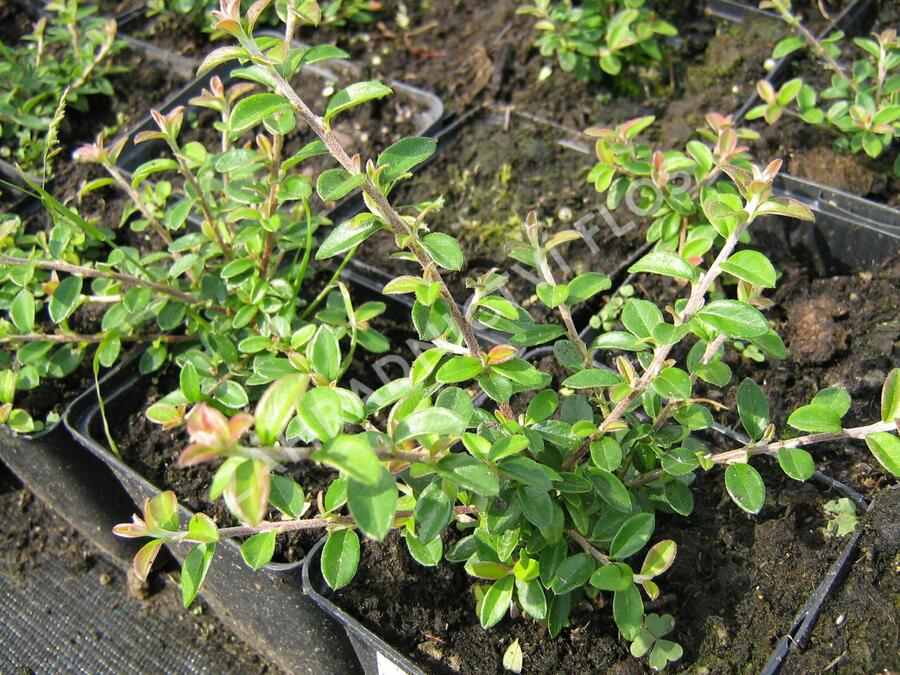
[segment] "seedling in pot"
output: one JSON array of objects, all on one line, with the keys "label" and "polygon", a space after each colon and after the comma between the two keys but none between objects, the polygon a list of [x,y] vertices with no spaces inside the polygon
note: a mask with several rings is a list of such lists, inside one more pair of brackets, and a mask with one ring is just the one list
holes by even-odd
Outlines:
[{"label": "seedling in pot", "polygon": [[[830,74],[830,86],[819,91],[803,78],[793,78],[776,89],[767,79],[758,82],[757,91],[763,102],[749,111],[745,117],[749,120],[764,118],[767,123],[774,124],[783,116],[797,118],[808,124],[826,129],[835,134],[834,148],[839,152],[864,153],[876,159],[889,150],[900,129],[900,46],[896,29],[890,28],[869,37],[859,37],[852,39],[860,57],[851,65],[844,63],[842,51],[846,49],[844,31],[836,31],[821,40],[817,39],[793,12],[790,0],[768,0],[760,4],[761,8],[773,8],[797,34],[780,41],[773,50],[772,59],[778,59],[805,48],[819,66]],[[894,162],[894,172],[900,177],[900,162]]]},{"label": "seedling in pot", "polygon": [[[211,489],[244,524],[222,529],[200,515],[186,527],[156,516],[174,511],[174,496],[167,493],[148,503],[143,516],[117,530],[122,536],[151,537],[150,547],[135,563],[143,575],[159,541],[196,543],[182,570],[185,602],[192,601],[208,568],[209,549],[224,538],[240,537],[245,560],[254,568],[268,561],[279,533],[316,528],[329,534],[320,559],[325,581],[336,590],[353,581],[360,559],[360,534],[378,542],[399,529],[412,556],[424,565],[459,562],[473,578],[479,621],[488,630],[511,614],[544,623],[552,637],[564,630],[578,601],[608,594],[615,624],[635,655],[659,670],[681,656],[673,617],[644,613],[643,596],[655,600],[677,553],[677,542],[654,538],[657,511],[689,516],[693,507],[691,483],[698,470],[724,466],[726,488],[738,507],[753,515],[765,506],[765,485],[750,461],[761,455],[774,457],[788,476],[801,481],[811,477],[815,464],[803,446],[839,439],[865,439],[882,465],[898,474],[896,420],[900,415],[900,368],[887,377],[880,421],[855,428],[842,422],[850,403],[844,390],[826,389],[789,417],[788,425],[803,436],[777,438],[763,390],[748,378],[737,386],[737,413],[751,440],[741,448],[712,448],[691,434],[712,426],[714,405],[703,390],[728,386],[732,374],[722,359],[727,339],[748,340],[776,353],[784,347],[757,306],[763,288],[756,280],[770,266],[761,253],[744,257],[734,251],[755,219],[772,213],[809,220],[811,213],[799,203],[771,194],[780,164],[720,167],[729,181],[710,182],[690,203],[712,223],[711,262],[691,261],[671,250],[653,251],[636,264],[635,271],[683,280],[684,298],[663,309],[636,297],[626,301],[621,317],[625,330],[605,332],[591,345],[583,344],[572,321],[572,308],[610,286],[607,278],[591,272],[557,284],[549,255],[556,246],[580,236],[573,231],[546,236],[535,213],[525,221],[525,238],[511,253],[538,276],[537,296],[559,314],[560,324],[536,324],[523,309],[496,294],[506,280],[492,272],[471,283],[475,297],[464,312],[446,287],[441,270],[459,270],[463,263],[459,244],[447,234],[428,231],[427,218],[401,217],[390,203],[390,191],[435,149],[426,139],[405,139],[367,163],[350,155],[334,136],[329,122],[342,111],[388,93],[378,82],[359,83],[335,95],[322,117],[310,109],[287,82],[304,51],[289,48],[290,28],[284,41],[253,40],[254,22],[265,0],[243,15],[236,0],[223,0],[215,27],[232,35],[239,44],[213,52],[205,66],[236,58],[267,75],[274,95],[310,125],[342,168],[342,180],[361,190],[369,213],[357,226],[337,226],[318,251],[349,238],[355,246],[382,227],[395,235],[399,254],[421,263],[421,275],[393,280],[386,290],[416,295],[411,318],[420,338],[435,345],[418,357],[410,372],[374,392],[363,406],[331,379],[316,377],[335,350],[312,350],[310,374],[298,373],[279,379],[268,388],[252,415],[225,415],[206,404],[196,405],[187,416],[191,444],[181,452],[181,464],[220,461]],[[340,475],[322,494],[308,495],[277,473],[283,463],[311,460],[336,468]],[[521,347],[551,343],[564,375],[560,383],[519,356]],[[509,335],[508,342],[485,351],[473,328],[479,321]],[[711,288],[725,273],[742,281],[737,298],[710,298]],[[494,413],[473,406],[471,389],[480,390],[498,404]],[[308,2],[290,5],[291,15],[314,23],[316,15]],[[615,369],[596,368],[593,357],[615,351]],[[445,531],[452,525],[462,536],[446,549]],[[269,505],[286,514],[283,520],[264,521]],[[300,439],[294,446],[282,441],[286,430]],[[527,406],[518,396],[529,391]]]},{"label": "seedling in pot", "polygon": [[124,46],[124,42],[116,39],[116,22],[96,17],[97,7],[81,6],[78,0],[61,0],[46,4],[47,15],[38,20],[32,33],[24,37],[22,46],[8,46],[0,42],[0,122],[0,157],[17,164],[28,173],[42,170],[45,178],[52,174],[52,159],[58,151],[55,147],[59,130],[68,109],[84,112],[88,110],[88,97],[94,95],[113,96],[113,88],[107,76],[117,71],[110,58]]},{"label": "seedling in pot", "polygon": [[[623,3],[612,0],[598,0],[594,2],[574,3],[570,0],[537,0],[517,9],[518,13],[531,15],[537,18],[534,29],[537,34],[534,43],[544,57],[556,57],[560,68],[565,72],[573,72],[582,81],[595,81],[632,72],[643,66],[642,82],[652,79],[647,70],[670,56],[663,51],[663,38],[677,35],[677,29],[668,22],[661,20],[655,12],[645,6],[644,0],[627,0]],[[548,65],[541,72],[541,78],[550,77],[552,70]]]},{"label": "seedling in pot", "polygon": [[[125,139],[108,146],[103,138],[76,151],[75,160],[100,165],[109,175],[82,186],[82,196],[112,184],[129,196],[119,224],[145,238],[144,250],[120,244],[118,234],[97,227],[41,190],[54,222],[49,232],[32,235],[18,217],[7,219],[5,233],[14,242],[4,251],[1,296],[10,319],[0,321],[0,343],[14,347],[4,354],[1,422],[22,433],[41,428],[28,411],[15,405],[15,393],[36,388],[42,379],[66,377],[94,346],[94,372],[117,363],[125,345],[147,345],[138,365],[142,373],[154,372],[173,357],[180,368],[180,386],[148,410],[151,419],[169,428],[181,425],[188,405],[204,401],[232,414],[246,407],[261,394],[262,387],[289,373],[311,374],[318,383],[333,382],[345,371],[358,347],[378,353],[388,350],[387,339],[370,324],[386,308],[383,302],[370,302],[355,306],[339,275],[357,248],[352,241],[343,241],[340,264],[326,270],[316,259],[337,249],[320,249],[317,234],[330,223],[312,210],[313,179],[296,171],[310,159],[326,152],[320,140],[287,155],[283,138],[295,126],[292,112],[270,108],[260,115],[256,104],[270,105],[269,94],[250,94],[253,84],[240,84],[227,91],[216,77],[193,103],[219,112],[221,131],[214,147],[179,140],[185,111],[179,107],[166,114],[152,113],[159,130],[142,134],[138,141],[163,139],[170,154],[147,162],[126,177],[115,165]],[[320,174],[319,195],[325,201],[337,200],[350,189],[332,169]],[[71,321],[80,312],[97,316],[94,331],[75,330]],[[363,406],[354,394],[347,405]],[[163,174],[172,179],[150,182]],[[304,63],[316,60],[312,51]]]}]

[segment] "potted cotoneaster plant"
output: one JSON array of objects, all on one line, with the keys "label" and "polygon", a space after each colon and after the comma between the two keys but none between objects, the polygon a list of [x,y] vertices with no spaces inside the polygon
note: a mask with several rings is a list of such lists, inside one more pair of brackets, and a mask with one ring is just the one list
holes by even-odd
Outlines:
[{"label": "potted cotoneaster plant", "polygon": [[[239,538],[246,563],[257,568],[271,558],[278,536],[310,528],[328,533],[319,562],[325,581],[336,590],[352,582],[360,560],[361,537],[382,541],[393,528],[401,530],[411,556],[427,566],[445,559],[463,564],[475,587],[476,611],[485,630],[504,620],[542,621],[553,637],[564,631],[574,604],[582,598],[610,597],[611,617],[633,654],[660,670],[683,653],[670,634],[673,618],[644,612],[644,599],[658,598],[662,576],[676,558],[677,541],[654,537],[656,508],[683,509],[693,474],[722,465],[728,494],[741,509],[754,514],[764,505],[765,485],[753,464],[759,456],[773,456],[788,477],[805,481],[816,467],[805,446],[833,440],[862,439],[885,469],[897,474],[900,442],[895,434],[900,413],[900,370],[892,370],[884,384],[880,419],[853,428],[841,423],[851,402],[843,389],[827,388],[787,418],[792,431],[774,429],[763,389],[748,378],[737,385],[737,412],[750,441],[741,447],[706,447],[691,435],[713,424],[713,411],[696,390],[729,387],[732,374],[722,357],[729,340],[753,341],[775,356],[784,346],[758,308],[777,277],[766,255],[737,245],[759,217],[776,215],[807,220],[811,213],[798,202],[772,195],[780,161],[745,169],[722,155],[709,166],[705,155],[692,166],[699,177],[722,172],[730,180],[707,183],[689,201],[715,233],[703,259],[688,259],[674,251],[654,250],[631,267],[633,272],[659,275],[680,285],[683,297],[664,309],[634,296],[623,305],[621,331],[604,332],[589,346],[581,340],[570,317],[572,308],[606,287],[607,279],[589,271],[564,284],[556,283],[547,254],[576,232],[546,238],[535,215],[525,223],[526,237],[511,254],[538,274],[537,296],[559,314],[560,323],[535,323],[521,307],[497,295],[507,278],[492,272],[472,281],[472,302],[464,312],[444,283],[444,273],[464,265],[459,245],[449,234],[429,230],[427,218],[398,211],[391,203],[391,190],[434,151],[433,140],[406,138],[370,161],[350,154],[330,130],[334,115],[390,93],[380,82],[360,82],[332,98],[324,112],[313,111],[289,84],[307,52],[286,40],[254,38],[255,21],[270,2],[261,0],[244,13],[236,0],[223,0],[214,25],[237,42],[212,52],[202,69],[236,59],[269,87],[246,104],[261,122],[295,117],[311,127],[339,167],[316,183],[320,194],[338,185],[361,191],[368,212],[331,230],[316,257],[339,256],[384,228],[395,237],[398,254],[420,263],[422,273],[393,280],[384,292],[413,294],[412,322],[421,339],[434,344],[416,359],[408,376],[393,380],[358,403],[338,381],[340,352],[333,341],[314,337],[302,368],[271,383],[251,413],[234,414],[214,399],[196,402],[184,415],[190,440],[178,459],[183,466],[217,462],[212,487],[242,524],[223,528],[201,513],[180,523],[177,496],[169,491],[147,501],[141,514],[115,529],[120,536],[150,538],[135,559],[135,572],[145,577],[162,545],[190,545],[180,576],[186,604],[199,592],[218,545]],[[340,471],[327,490],[310,496],[279,479],[279,469],[292,462],[318,462]],[[520,356],[525,347],[554,343],[565,378],[558,383]],[[321,11],[315,1],[288,2],[287,25],[318,23]],[[503,331],[509,341],[486,350],[473,329],[479,323]],[[592,357],[611,349],[621,352],[611,369],[596,367]],[[492,412],[471,403],[475,392],[483,392],[496,406]],[[653,155],[650,166],[659,178],[666,172],[666,157]],[[736,131],[723,128],[720,144],[735,147]],[[452,527],[461,537],[446,551],[444,534]],[[716,286],[727,277],[737,282],[724,296]],[[580,414],[560,414],[574,396]],[[516,402],[526,391],[530,401],[520,413]],[[285,517],[266,520],[270,504]]]}]

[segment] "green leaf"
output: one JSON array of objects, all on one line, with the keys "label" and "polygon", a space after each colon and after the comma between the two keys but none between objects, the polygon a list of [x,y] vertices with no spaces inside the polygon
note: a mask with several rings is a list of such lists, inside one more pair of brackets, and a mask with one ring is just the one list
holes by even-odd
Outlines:
[{"label": "green leaf", "polygon": [[806,451],[800,448],[780,448],[777,453],[778,461],[785,474],[794,479],[800,481],[804,481],[810,478],[815,472],[815,465],[812,456]]},{"label": "green leaf", "polygon": [[894,368],[888,375],[883,385],[881,399],[881,421],[888,422],[900,418],[900,368]]},{"label": "green leaf", "polygon": [[343,529],[330,532],[323,548],[320,563],[321,572],[327,584],[334,590],[338,590],[350,583],[356,574],[360,558],[360,544],[359,537],[353,529]]},{"label": "green leaf", "polygon": [[253,535],[243,542],[240,548],[242,557],[248,566],[256,571],[269,563],[274,553],[276,538],[276,530],[270,530]]},{"label": "green leaf", "polygon": [[433,232],[424,236],[420,241],[422,246],[436,264],[447,269],[457,271],[461,269],[464,261],[464,256],[461,248],[456,239],[448,235],[437,232]]},{"label": "green leaf", "polygon": [[459,436],[464,432],[467,426],[467,421],[462,419],[459,415],[445,408],[435,407],[421,410],[410,415],[401,421],[394,433],[394,442],[399,443],[411,439],[429,435],[446,436],[454,437]]},{"label": "green leaf", "polygon": [[730,464],[725,471],[725,482],[727,490],[735,503],[742,509],[752,514],[758,513],[764,504],[765,496],[765,486],[758,472],[748,464]]},{"label": "green leaf", "polygon": [[180,373],[179,382],[181,391],[189,402],[199,402],[202,398],[202,393],[199,375],[193,363],[188,362],[183,365]]},{"label": "green leaf", "polygon": [[617,511],[629,514],[632,510],[632,505],[630,495],[627,489],[617,477],[609,471],[596,467],[592,467],[589,474],[592,480],[595,490],[604,501]]},{"label": "green leaf", "polygon": [[552,525],[554,514],[553,502],[546,490],[525,485],[518,487],[516,491],[520,506],[527,520],[540,529],[545,529]]},{"label": "green leaf", "polygon": [[367,485],[351,478],[348,482],[347,499],[350,512],[360,529],[368,536],[378,541],[383,540],[390,530],[396,509],[398,494],[397,486],[392,475],[383,467],[377,485]]},{"label": "green leaf", "polygon": [[443,543],[441,538],[437,537],[428,542],[422,542],[408,530],[404,530],[403,535],[410,553],[415,560],[421,565],[429,567],[435,566],[440,562],[443,555]]},{"label": "green leaf", "polygon": [[546,596],[539,580],[533,579],[526,581],[516,579],[517,598],[522,609],[535,619],[540,621],[545,619],[547,614],[547,603]]},{"label": "green leaf", "polygon": [[773,59],[779,59],[801,48],[806,44],[802,37],[793,36],[780,40],[773,49],[772,56]]},{"label": "green leaf", "polygon": [[[249,404],[249,398],[244,387],[237,382],[233,381],[227,381],[220,383],[215,392],[214,398],[223,405],[229,408],[236,410],[243,408]],[[163,363],[159,363],[154,370],[160,367]]]},{"label": "green leaf", "polygon": [[873,455],[883,467],[895,476],[900,477],[900,440],[896,435],[885,432],[876,432],[866,437],[866,443]]},{"label": "green leaf", "polygon": [[629,351],[643,351],[649,347],[646,343],[641,342],[639,337],[623,331],[613,331],[599,335],[591,345],[591,349],[605,349]]},{"label": "green leaf", "polygon": [[54,291],[50,301],[48,310],[50,318],[54,323],[58,324],[65,320],[74,310],[80,297],[82,289],[82,279],[79,277],[71,276],[63,280]]},{"label": "green leaf", "polygon": [[663,540],[652,546],[647,553],[642,564],[640,574],[644,576],[652,578],[661,575],[670,568],[674,561],[677,551],[677,546],[675,542],[671,540]]},{"label": "green leaf", "polygon": [[810,404],[816,406],[824,407],[829,409],[841,418],[849,411],[851,404],[851,399],[846,390],[840,387],[831,387],[821,390],[816,394]]},{"label": "green leaf", "polygon": [[628,273],[639,273],[643,272],[684,279],[692,282],[697,280],[699,275],[698,270],[676,254],[663,251],[655,251],[648,254],[629,267]]},{"label": "green leaf", "polygon": [[309,355],[312,368],[330,381],[336,381],[341,371],[341,356],[340,347],[336,335],[331,327],[323,324],[318,329],[310,344]]},{"label": "green leaf", "polygon": [[231,493],[240,518],[252,526],[258,525],[265,517],[270,489],[270,476],[268,466],[264,460],[258,460],[246,459],[235,468],[232,480]]},{"label": "green leaf", "polygon": [[196,597],[206,577],[214,555],[216,544],[199,544],[194,546],[185,558],[181,570],[181,585],[183,606],[188,607]]},{"label": "green leaf", "polygon": [[290,518],[299,518],[304,511],[305,497],[303,488],[292,479],[278,475],[272,475],[270,481],[270,495],[269,500],[271,505]]},{"label": "green leaf", "polygon": [[416,502],[415,517],[416,533],[420,541],[427,543],[437,537],[450,522],[452,517],[452,501],[443,488],[440,480],[434,480],[421,492]]},{"label": "green leaf", "polygon": [[364,216],[345,221],[333,228],[320,245],[316,253],[316,260],[324,260],[347,252],[360,244],[384,227],[382,222],[370,214],[364,214]]},{"label": "green leaf", "polygon": [[329,99],[323,121],[328,122],[337,114],[343,111],[369,101],[383,97],[392,93],[390,88],[377,81],[366,81],[353,84],[338,92]]},{"label": "green leaf", "polygon": [[[340,434],[344,426],[342,403],[340,396],[330,387],[317,387],[305,393],[299,400],[297,407],[297,415],[309,431],[323,442],[328,441]],[[322,452],[332,460],[327,451],[323,448]]]},{"label": "green leaf", "polygon": [[748,339],[758,337],[768,333],[769,327],[765,317],[755,308],[745,303],[734,300],[715,300],[703,307],[697,314],[698,319],[730,338],[737,339]]},{"label": "green leaf", "polygon": [[384,150],[378,157],[377,167],[388,166],[381,174],[382,179],[388,183],[394,182],[401,176],[407,173],[433,155],[437,144],[435,138],[423,137],[407,137],[396,142]]},{"label": "green leaf", "polygon": [[621,315],[621,321],[628,331],[640,338],[650,338],[654,327],[663,322],[663,317],[661,312],[653,302],[631,298],[626,302]]},{"label": "green leaf", "polygon": [[[256,407],[255,414],[255,429],[261,444],[266,446],[275,444],[289,422],[294,411],[299,397],[305,392],[309,379],[308,375],[300,374],[283,376],[267,388]],[[188,363],[182,370],[182,381],[186,370],[189,366],[196,377],[196,371],[192,364]]]},{"label": "green leaf", "polygon": [[540,464],[531,458],[523,456],[518,456],[505,459],[498,463],[498,468],[507,476],[524,484],[547,491],[552,489],[552,480],[560,479],[558,475],[550,468]]},{"label": "green leaf", "polygon": [[689,375],[682,369],[675,367],[668,367],[661,371],[657,377],[651,382],[652,389],[660,396],[665,399],[678,401],[679,400],[685,400],[691,397],[692,385]]},{"label": "green leaf", "polygon": [[617,559],[624,559],[639,551],[649,540],[655,528],[655,517],[649,513],[640,513],[631,517],[619,528],[610,545],[610,557]]},{"label": "green leaf", "polygon": [[817,433],[824,432],[838,433],[842,431],[841,418],[831,409],[824,406],[809,404],[799,408],[790,415],[787,421],[788,425],[802,431]]},{"label": "green leaf", "polygon": [[540,422],[550,417],[556,409],[558,405],[558,396],[556,392],[550,389],[539,392],[529,403],[526,412],[526,418],[533,423]]},{"label": "green leaf", "polygon": [[770,261],[762,254],[753,250],[742,250],[730,256],[727,261],[721,264],[722,269],[732,275],[751,284],[767,288],[774,288],[776,281],[776,272]]},{"label": "green leaf", "polygon": [[565,559],[558,567],[551,583],[551,588],[556,595],[562,595],[581,587],[589,581],[596,567],[594,559],[588,553],[578,553]]},{"label": "green leaf", "polygon": [[737,393],[737,406],[742,426],[753,441],[757,441],[762,438],[770,421],[769,407],[763,390],[751,379],[745,378],[739,387]]},{"label": "green leaf", "polygon": [[313,459],[338,468],[356,481],[371,486],[377,486],[382,476],[382,465],[365,434],[355,435],[341,434],[329,441],[319,450],[312,454]]},{"label": "green leaf", "polygon": [[499,492],[499,480],[496,474],[487,466],[468,454],[458,453],[452,453],[443,458],[435,467],[438,474],[463,488],[485,496],[497,496]]},{"label": "green leaf", "polygon": [[291,103],[284,98],[274,93],[260,93],[241,98],[235,105],[229,118],[229,127],[232,134],[238,134],[257,125],[267,118],[277,113],[291,109]]},{"label": "green leaf", "polygon": [[445,383],[454,383],[463,382],[478,376],[482,371],[482,365],[480,360],[470,356],[455,356],[441,366],[436,373],[435,378],[438,382]]},{"label": "green leaf", "polygon": [[539,282],[536,287],[536,293],[541,302],[549,308],[553,309],[565,302],[568,297],[568,285],[551,285],[544,282]]},{"label": "green leaf", "polygon": [[640,594],[636,586],[632,583],[624,590],[614,592],[613,605],[613,614],[614,620],[620,632],[626,640],[633,640],[640,630],[643,620],[643,606]]},{"label": "green leaf", "polygon": [[493,583],[486,593],[480,607],[479,618],[482,627],[486,629],[496,625],[506,614],[512,600],[513,590],[515,578],[511,575],[507,575]]},{"label": "green leaf", "polygon": [[595,570],[590,579],[590,584],[595,587],[601,590],[612,591],[622,591],[626,590],[632,585],[633,573],[631,567],[624,563],[619,562],[603,565]]},{"label": "green leaf", "polygon": [[26,289],[22,289],[16,296],[10,306],[9,310],[10,318],[18,330],[22,333],[29,333],[34,329],[35,305],[33,294]]},{"label": "green leaf", "polygon": [[621,465],[623,457],[621,446],[615,439],[610,436],[605,436],[601,439],[592,441],[590,445],[590,453],[593,464],[599,468],[609,472],[616,471]]},{"label": "green leaf", "polygon": [[608,276],[594,272],[587,272],[577,276],[568,283],[568,303],[573,306],[586,301],[598,293],[611,288],[611,281]]},{"label": "green leaf", "polygon": [[606,369],[590,368],[581,371],[567,378],[562,384],[563,386],[575,389],[596,388],[609,387],[621,383],[621,378],[615,373]]},{"label": "green leaf", "polygon": [[679,660],[683,655],[683,648],[678,643],[665,639],[660,639],[655,642],[649,658],[649,663],[652,668],[657,671],[661,671],[665,669],[669,662],[673,662]]},{"label": "green leaf", "polygon": [[189,522],[188,529],[190,539],[199,543],[216,543],[219,539],[218,528],[212,518],[202,513],[196,513],[191,518]]},{"label": "green leaf", "polygon": [[351,174],[342,168],[332,168],[322,172],[317,179],[316,188],[317,193],[323,201],[336,201],[344,197],[354,190],[360,187],[365,183],[366,177],[364,173]]}]

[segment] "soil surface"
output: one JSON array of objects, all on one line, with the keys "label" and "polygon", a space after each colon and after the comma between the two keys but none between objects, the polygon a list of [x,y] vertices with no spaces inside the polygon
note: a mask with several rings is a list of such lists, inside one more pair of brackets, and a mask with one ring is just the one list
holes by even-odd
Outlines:
[{"label": "soil surface", "polygon": [[[718,470],[699,479],[694,488],[695,510],[689,519],[659,514],[655,539],[674,538],[679,548],[674,565],[659,582],[663,595],[646,610],[673,613],[677,623],[672,638],[684,645],[685,655],[671,672],[714,673],[757,673],[776,642],[846,541],[825,537],[822,503],[830,498],[811,485],[795,483],[764,466],[761,470],[768,486],[766,506],[756,519],[745,515],[729,499]],[[423,568],[410,557],[401,538],[392,534],[384,544],[365,543],[359,573],[354,582],[336,594],[336,602],[429,672],[502,673],[502,654],[512,641],[519,638],[524,654],[524,673],[585,672],[638,673],[651,671],[627,653],[627,644],[617,637],[609,605],[600,608],[581,601],[575,608],[570,627],[552,641],[543,626],[530,620],[508,618],[487,632],[480,628],[475,612],[474,583],[460,564]]]},{"label": "soil surface", "polygon": [[900,575],[898,569],[900,548],[900,489],[890,489],[878,494],[869,513],[861,520],[862,536],[859,555],[839,593],[826,604],[806,650],[791,656],[785,667],[789,672],[888,673],[900,671],[900,655],[896,649],[900,636],[897,610],[900,605]]},{"label": "soil surface", "polygon": [[224,628],[200,599],[192,612],[185,611],[181,606],[181,595],[177,582],[178,570],[173,564],[164,564],[151,578],[148,585],[143,587],[131,582],[122,571],[112,565],[75,531],[20,484],[4,466],[0,465],[0,518],[4,524],[0,531],[0,575],[15,586],[30,586],[37,570],[51,564],[62,564],[80,575],[85,588],[114,585],[123,596],[140,602],[147,614],[162,617],[178,627],[178,638],[196,645],[198,655],[212,651],[227,654],[231,660],[234,672],[258,674],[279,672]]}]

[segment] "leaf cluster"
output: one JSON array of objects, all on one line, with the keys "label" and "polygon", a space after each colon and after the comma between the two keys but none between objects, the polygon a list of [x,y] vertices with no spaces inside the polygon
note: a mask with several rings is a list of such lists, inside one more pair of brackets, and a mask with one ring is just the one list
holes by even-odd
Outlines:
[{"label": "leaf cluster", "polygon": [[518,13],[537,17],[534,29],[537,35],[534,43],[544,57],[556,57],[559,67],[565,72],[573,72],[583,81],[594,81],[606,76],[616,77],[629,65],[633,66],[662,61],[664,57],[662,38],[676,36],[678,32],[673,25],[658,18],[657,14],[645,6],[645,0],[598,0],[576,4],[569,0],[555,1],[547,0],[537,0],[518,9]]},{"label": "leaf cluster", "polygon": [[[757,91],[762,102],[747,112],[747,120],[763,118],[771,126],[784,116],[799,118],[805,123],[827,129],[836,135],[834,146],[838,152],[863,153],[873,158],[879,157],[890,148],[900,129],[900,42],[895,29],[887,29],[873,36],[852,38],[856,59],[845,67],[846,36],[843,31],[835,31],[820,40],[816,39],[792,12],[789,0],[778,0],[762,4],[775,8],[786,23],[800,33],[783,39],[773,48],[772,59],[779,59],[805,48],[821,68],[831,76],[828,86],[822,89],[800,77],[788,80],[777,89],[767,80],[757,82]],[[895,163],[894,172],[900,176],[900,164]]]}]

